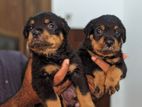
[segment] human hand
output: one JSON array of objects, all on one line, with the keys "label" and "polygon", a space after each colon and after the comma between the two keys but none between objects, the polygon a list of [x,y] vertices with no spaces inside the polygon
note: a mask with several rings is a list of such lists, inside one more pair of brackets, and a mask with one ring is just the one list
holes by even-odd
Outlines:
[{"label": "human hand", "polygon": [[65,59],[63,62],[61,67],[59,71],[55,74],[54,78],[53,82],[54,80],[54,85],[57,85],[62,82],[62,81],[65,77],[68,71],[69,67],[69,62],[70,64],[69,59]]},{"label": "human hand", "polygon": [[[105,73],[106,74],[105,87],[106,89],[104,90],[110,94],[108,95],[111,95],[117,91],[119,90],[119,81],[122,74],[121,72],[116,72],[117,71],[115,67],[114,66],[110,66],[109,64],[105,62],[101,59],[96,56],[93,56],[92,59]],[[91,84],[91,80],[90,82],[91,78],[89,77],[88,76],[89,83],[88,81],[89,84],[89,88],[91,86],[90,90],[92,90],[90,91],[94,90],[94,88],[95,84]],[[128,57],[127,54],[123,54],[123,58],[126,59]],[[113,76],[113,75],[115,75],[114,79]],[[113,78],[113,81],[111,81],[112,79]],[[115,69],[115,72],[114,71]],[[116,76],[115,74],[116,73]]]},{"label": "human hand", "polygon": [[[32,65],[31,67],[32,63],[32,59],[29,59],[26,70],[24,79],[23,84],[23,88],[28,91],[24,91],[26,92],[30,92],[31,95],[29,96],[34,97],[31,99],[36,99],[38,98],[35,92],[32,87]],[[54,85],[57,85],[62,82],[62,81],[65,77],[67,73],[69,66],[69,62],[70,64],[69,59],[65,59],[63,62],[61,67],[59,71],[58,70],[56,74],[55,74],[53,82],[54,82]],[[69,81],[66,81],[65,83],[56,87],[54,87],[54,90],[58,93],[60,94],[62,91],[63,90],[71,84]]]},{"label": "human hand", "polygon": [[[104,72],[108,71],[108,70],[110,67],[110,65],[101,59],[96,56],[92,56],[91,58],[93,62],[94,61]],[[123,54],[123,58],[125,59],[129,56],[127,54]]]}]

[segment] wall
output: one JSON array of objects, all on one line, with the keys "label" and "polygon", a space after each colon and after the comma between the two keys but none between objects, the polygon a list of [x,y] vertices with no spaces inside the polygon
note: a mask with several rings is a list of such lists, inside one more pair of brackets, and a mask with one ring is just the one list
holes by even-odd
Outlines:
[{"label": "wall", "polygon": [[56,13],[57,14],[61,15],[63,17],[67,17],[69,23],[72,28],[84,28],[84,27],[90,20],[103,14],[114,14],[118,16],[123,19],[124,14],[123,11],[123,0],[53,0],[52,3],[52,11]]},{"label": "wall", "polygon": [[125,89],[126,87],[125,98],[126,96],[125,102],[125,106],[122,107],[141,107],[142,105],[142,70],[142,35],[142,16],[141,12],[142,8],[142,1],[140,0],[125,0],[125,19],[127,30],[127,37],[128,35],[127,41],[127,45],[128,49],[129,57],[127,61],[128,69],[128,75],[126,80],[126,84]]},{"label": "wall", "polygon": [[[6,39],[1,41],[4,41],[0,45],[5,44],[7,44],[7,40],[12,40],[8,38],[11,38],[17,41],[16,44],[17,44],[18,42],[19,46],[17,46],[20,51],[25,52],[25,43],[22,32],[23,31],[23,27],[25,23],[25,22],[28,18],[34,14],[35,14],[40,11],[47,11],[51,10],[51,0],[0,0],[0,35],[1,39],[2,37]],[[1,49],[5,49],[5,47],[7,47],[6,50],[10,46],[8,45]],[[0,46],[0,48],[2,47],[4,46]],[[14,42],[15,44],[15,41]]]},{"label": "wall", "polygon": [[112,98],[112,107],[141,107],[142,105],[142,55],[142,24],[142,16],[141,12],[142,8],[142,1],[140,0],[124,0],[124,20],[127,31],[127,42],[124,46],[128,48],[124,51],[127,52],[129,56],[127,60],[126,59],[128,70],[128,71],[126,79],[123,81],[124,85],[121,85],[121,91]]},{"label": "wall", "polygon": [[142,85],[142,56],[141,58],[142,52],[142,16],[141,12],[142,8],[142,1],[140,0],[85,0],[87,1],[79,0],[53,0],[53,6],[52,10],[56,13],[64,17],[65,17],[71,14],[71,19],[69,18],[68,22],[72,28],[83,28],[89,20],[95,17],[97,17],[103,14],[114,14],[121,18],[127,30],[127,41],[124,45],[123,48],[124,52],[129,54],[128,55],[129,57],[125,60],[128,68],[128,71],[126,79],[122,80],[121,83],[120,91],[116,93],[112,97],[111,103],[111,107],[141,107]]}]

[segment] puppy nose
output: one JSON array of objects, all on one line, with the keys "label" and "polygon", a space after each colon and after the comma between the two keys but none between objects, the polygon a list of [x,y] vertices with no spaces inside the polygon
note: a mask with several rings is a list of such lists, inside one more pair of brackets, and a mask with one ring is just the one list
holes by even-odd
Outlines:
[{"label": "puppy nose", "polygon": [[37,37],[41,35],[42,31],[42,29],[33,29],[32,32],[33,37]]},{"label": "puppy nose", "polygon": [[108,47],[111,47],[113,45],[114,41],[113,39],[107,39],[106,43]]}]

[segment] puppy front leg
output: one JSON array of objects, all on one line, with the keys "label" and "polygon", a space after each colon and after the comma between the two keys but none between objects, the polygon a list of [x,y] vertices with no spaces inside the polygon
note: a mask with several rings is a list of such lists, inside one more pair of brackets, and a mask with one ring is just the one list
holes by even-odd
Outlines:
[{"label": "puppy front leg", "polygon": [[40,99],[41,99],[44,106],[45,107],[61,107],[61,103],[59,98],[58,95],[54,92],[53,85],[53,81],[50,75],[47,76],[47,74],[45,77],[41,76],[38,77],[40,78],[34,78],[33,81],[33,87]]},{"label": "puppy front leg", "polygon": [[49,99],[44,102],[43,101],[44,107],[61,107],[61,104],[59,96],[56,94],[56,100],[50,99]]},{"label": "puppy front leg", "polygon": [[121,79],[122,74],[122,70],[119,68],[115,66],[112,66],[108,71],[107,70],[105,83],[106,93],[107,91],[110,96],[112,94],[115,93],[116,90],[119,90],[119,82]]},{"label": "puppy front leg", "polygon": [[105,81],[105,77],[106,79],[105,74],[103,71],[96,70],[93,72],[94,78],[93,77],[94,88],[93,86],[94,90],[93,93],[97,99],[98,98],[99,98],[103,96],[104,95],[105,87],[104,85]]},{"label": "puppy front leg", "polygon": [[85,78],[83,74],[77,71],[73,71],[75,72],[72,72],[71,76],[71,80],[73,83],[75,87],[75,92],[76,90],[77,97],[79,101],[80,107],[95,107],[95,106],[92,100],[91,95],[89,91],[87,83]]}]

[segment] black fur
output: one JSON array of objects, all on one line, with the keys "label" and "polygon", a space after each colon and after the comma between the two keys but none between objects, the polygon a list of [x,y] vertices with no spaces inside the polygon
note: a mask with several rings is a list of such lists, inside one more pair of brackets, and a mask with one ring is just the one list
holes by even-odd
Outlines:
[{"label": "black fur", "polygon": [[109,25],[110,23],[112,24],[119,25],[117,26],[121,27],[122,32],[121,30],[122,34],[121,34],[123,39],[123,43],[125,43],[126,39],[126,30],[124,26],[119,18],[113,15],[104,15],[102,16],[101,16],[97,18],[92,20],[88,23],[84,29],[84,32],[85,36],[89,36],[89,35],[94,33],[95,28],[100,24],[102,24]]},{"label": "black fur", "polygon": [[[92,51],[93,53],[101,58],[106,62],[110,64],[111,66],[114,65],[119,68],[120,68],[123,73],[122,78],[125,78],[127,70],[125,63],[122,56],[122,50],[120,49],[117,53],[112,56],[105,57],[97,54],[97,53],[94,52],[91,44],[90,35],[93,35],[96,40],[98,41],[99,39],[100,38],[96,37],[95,30],[98,26],[104,24],[102,25],[108,26],[108,29],[105,30],[103,36],[109,36],[106,34],[110,32],[111,32],[111,26],[118,25],[116,26],[120,27],[120,32],[121,34],[119,38],[116,38],[114,33],[111,33],[111,35],[109,35],[111,38],[111,36],[118,40],[120,43],[121,41],[121,37],[123,41],[123,44],[126,40],[126,33],[125,28],[120,20],[120,18],[119,20],[116,16],[110,15],[104,15],[102,16],[97,18],[90,21],[84,29],[85,38],[83,43],[79,50],[78,49],[78,54],[80,57],[83,64],[83,68],[85,73],[87,74],[85,75],[92,75],[92,74],[95,70],[100,71],[102,71],[102,69],[96,64],[91,60],[91,56],[88,52],[88,50]],[[116,58],[118,57],[121,59],[115,63],[111,63],[107,62],[107,59],[111,59]]]},{"label": "black fur", "polygon": [[50,33],[55,34],[59,34],[61,32],[66,36],[68,33],[70,29],[67,23],[64,19],[60,17],[55,15],[54,13],[50,12],[42,12],[44,13],[40,13],[34,16],[29,18],[24,28],[23,33],[25,37],[26,38],[27,38],[29,33],[31,29],[31,27],[35,27],[30,25],[30,21],[33,19],[37,21],[36,22],[39,26],[37,27],[42,28],[40,27],[45,28],[45,24],[40,22],[42,21],[46,18],[50,20],[52,22],[53,19],[55,24],[56,22],[56,29],[53,31],[52,32],[49,28],[48,30]]},{"label": "black fur", "polygon": [[[33,88],[37,93],[40,98],[44,101],[48,100],[48,99],[52,100],[56,100],[57,98],[53,89],[54,84],[53,83],[53,78],[55,74],[56,73],[48,74],[48,73],[43,71],[42,69],[43,67],[48,65],[49,64],[55,64],[61,66],[63,60],[67,58],[70,59],[70,64],[77,64],[77,68],[72,72],[69,72],[66,76],[64,80],[69,79],[70,79],[75,87],[79,87],[80,90],[83,95],[84,95],[88,92],[89,92],[88,86],[84,75],[82,71],[81,61],[80,60],[76,53],[73,52],[70,48],[68,44],[67,37],[67,35],[69,31],[69,27],[64,19],[50,12],[46,13],[42,13],[30,18],[25,26],[23,33],[24,33],[25,38],[28,38],[29,32],[38,27],[39,28],[45,29],[51,34],[59,35],[59,33],[63,33],[64,39],[64,40],[60,47],[56,50],[56,54],[46,56],[32,51],[32,57],[33,61],[32,66],[32,82]],[[47,26],[43,24],[43,20],[44,18],[48,18],[51,22],[55,23],[55,29],[51,30],[46,27]],[[32,19],[35,21],[35,25],[32,26],[29,24],[31,19]],[[30,28],[31,27],[33,28]]]}]

